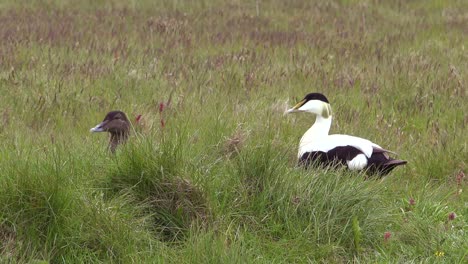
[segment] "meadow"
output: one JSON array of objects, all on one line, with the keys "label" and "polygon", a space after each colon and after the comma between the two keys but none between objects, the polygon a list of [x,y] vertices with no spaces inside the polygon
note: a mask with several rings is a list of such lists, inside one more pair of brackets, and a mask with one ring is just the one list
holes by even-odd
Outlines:
[{"label": "meadow", "polygon": [[[466,177],[468,126],[468,0],[352,1],[229,1],[212,0],[190,1],[77,1],[62,0],[25,1],[0,0],[0,263],[426,263],[468,263],[468,193]],[[344,170],[304,169],[296,166],[298,140],[315,120],[310,114],[286,115],[282,114],[311,91],[326,94],[333,109],[332,132],[365,137],[397,153],[409,163],[383,178],[368,179],[363,174]],[[126,112],[133,124],[130,140],[112,156],[107,150],[108,135],[88,132],[112,109]]]}]

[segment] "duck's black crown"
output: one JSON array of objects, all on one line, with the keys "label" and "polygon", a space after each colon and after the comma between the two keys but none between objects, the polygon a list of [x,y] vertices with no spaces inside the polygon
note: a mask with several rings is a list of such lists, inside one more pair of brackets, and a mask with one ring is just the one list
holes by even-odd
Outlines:
[{"label": "duck's black crown", "polygon": [[307,94],[304,98],[304,100],[308,101],[313,100],[318,100],[322,101],[326,103],[329,103],[328,99],[322,94],[320,93],[311,93]]}]

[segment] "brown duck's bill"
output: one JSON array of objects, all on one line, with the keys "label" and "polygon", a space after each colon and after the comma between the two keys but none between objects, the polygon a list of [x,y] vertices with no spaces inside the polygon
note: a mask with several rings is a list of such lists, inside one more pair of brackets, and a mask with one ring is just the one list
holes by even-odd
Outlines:
[{"label": "brown duck's bill", "polygon": [[105,129],[104,131],[103,127],[105,123],[103,122],[94,127],[90,129],[90,132],[105,132]]}]

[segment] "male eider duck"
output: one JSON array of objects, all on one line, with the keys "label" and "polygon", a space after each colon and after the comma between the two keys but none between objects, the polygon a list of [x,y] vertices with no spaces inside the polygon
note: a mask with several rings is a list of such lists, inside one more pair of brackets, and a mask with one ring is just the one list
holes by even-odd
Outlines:
[{"label": "male eider duck", "polygon": [[312,113],[316,115],[316,121],[312,126],[303,136],[300,141],[298,154],[299,164],[307,167],[311,164],[315,163],[326,166],[340,164],[347,166],[351,170],[364,170],[371,174],[377,174],[383,176],[387,174],[397,166],[406,164],[408,161],[394,159],[389,157],[388,153],[395,154],[366,139],[352,136],[339,134],[329,135],[329,132],[332,121],[332,111],[328,100],[323,94],[317,93],[311,93],[306,95],[303,99],[292,108],[285,113],[306,112]]},{"label": "male eider duck", "polygon": [[121,111],[112,111],[107,114],[102,122],[96,126],[90,129],[90,132],[108,132],[110,135],[110,139],[108,149],[113,153],[114,153],[118,145],[125,142],[128,138],[130,131],[130,122],[127,117],[125,113]]}]

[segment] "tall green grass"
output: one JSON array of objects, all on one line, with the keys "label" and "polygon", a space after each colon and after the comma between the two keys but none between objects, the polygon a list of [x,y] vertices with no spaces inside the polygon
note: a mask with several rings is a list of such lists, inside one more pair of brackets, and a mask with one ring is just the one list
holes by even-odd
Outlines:
[{"label": "tall green grass", "polygon": [[[221,1],[144,1],[76,2],[55,0],[31,2],[3,1],[0,5],[0,99],[0,249],[2,262],[35,263],[259,263],[432,262],[465,263],[468,257],[466,191],[467,92],[466,17],[467,4],[463,1],[364,2],[360,1],[269,1],[228,3]],[[312,91],[323,92],[331,101],[333,113],[332,133],[351,134],[367,138],[397,153],[409,163],[382,179],[366,179],[365,175],[338,169],[304,169],[297,166],[296,152],[299,139],[314,120],[307,114],[283,116],[284,110]],[[125,110],[133,124],[130,142],[119,147],[114,156],[106,151],[107,135],[88,133],[109,110]]]}]

